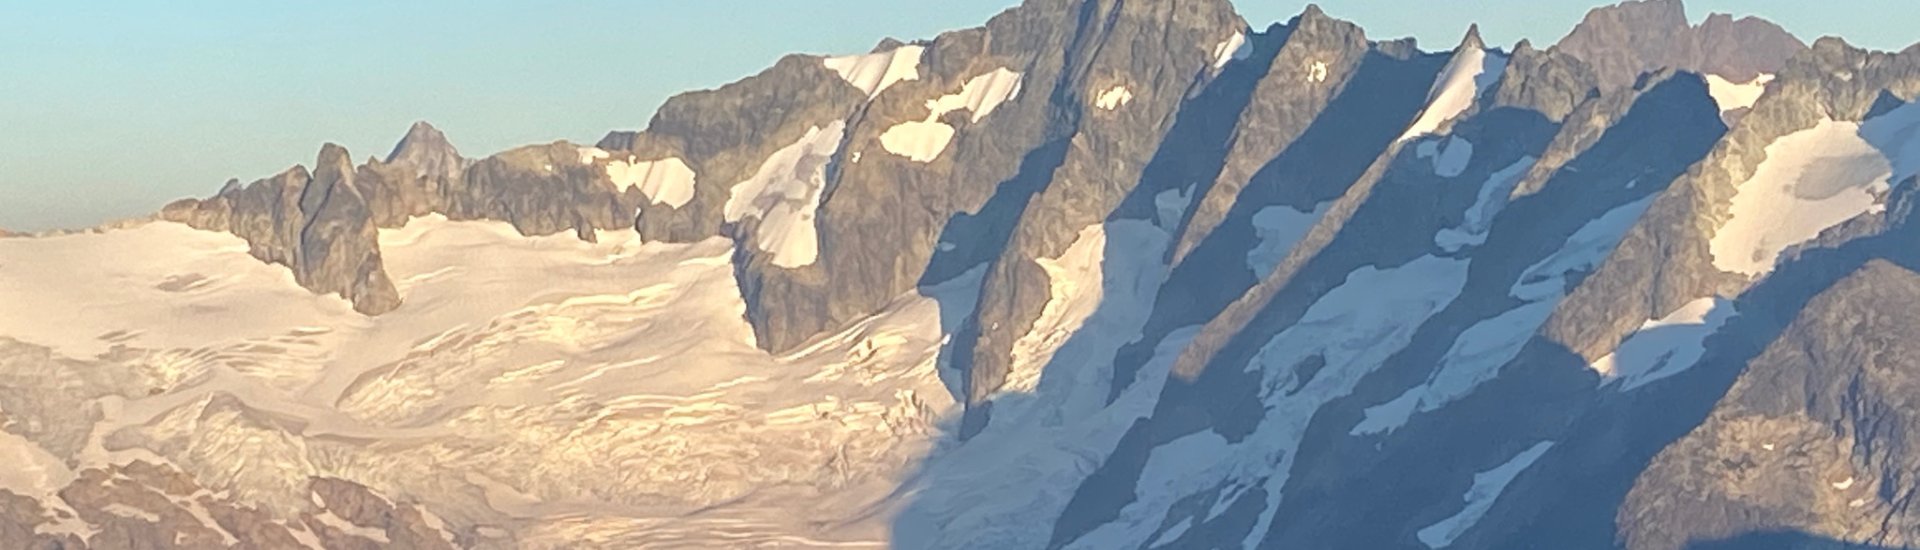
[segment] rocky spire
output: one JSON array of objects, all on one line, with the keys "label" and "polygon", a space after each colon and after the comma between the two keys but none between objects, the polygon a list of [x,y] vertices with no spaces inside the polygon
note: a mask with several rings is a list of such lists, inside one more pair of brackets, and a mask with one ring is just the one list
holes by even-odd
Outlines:
[{"label": "rocky spire", "polygon": [[466,161],[441,131],[425,121],[418,121],[413,124],[404,138],[399,141],[385,160],[390,164],[403,164],[413,166],[419,176],[441,178],[458,174],[466,165]]},{"label": "rocky spire", "polygon": [[1465,36],[1459,45],[1455,48],[1455,52],[1466,51],[1477,49],[1485,49],[1486,45],[1482,37],[1477,22],[1470,25]]}]

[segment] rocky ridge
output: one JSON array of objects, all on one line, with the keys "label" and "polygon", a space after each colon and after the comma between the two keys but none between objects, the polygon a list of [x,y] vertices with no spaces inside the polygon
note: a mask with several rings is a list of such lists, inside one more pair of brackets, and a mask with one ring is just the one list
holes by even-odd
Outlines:
[{"label": "rocky ridge", "polygon": [[[1873,53],[1827,37],[1809,46],[1769,22],[1715,14],[1693,27],[1678,0],[1648,0],[1597,9],[1556,46],[1489,47],[1473,28],[1451,50],[1424,52],[1409,40],[1380,40],[1318,8],[1256,32],[1223,1],[1030,0],[977,27],[843,57],[792,55],[752,78],[670,99],[641,131],[611,133],[592,146],[555,141],[468,160],[430,124],[416,124],[386,158],[354,166],[344,148],[326,145],[313,165],[166,207],[159,218],[240,237],[254,258],[287,267],[303,289],[342,296],[362,315],[404,313],[411,281],[391,281],[381,239],[422,218],[503,222],[522,236],[695,245],[721,237],[752,345],[785,362],[848,346],[846,363],[876,370],[873,322],[915,294],[939,301],[939,341],[927,362],[958,403],[936,434],[902,429],[897,438],[928,438],[929,458],[888,505],[894,545],[912,547],[1686,548],[1777,533],[1894,548],[1916,542],[1902,481],[1913,473],[1902,406],[1913,273],[1912,187],[1920,167],[1920,51]],[[443,494],[442,479],[397,481],[342,467],[341,477],[220,474],[196,435],[155,430],[105,441],[110,449],[155,448],[182,468],[139,461],[87,472],[56,495],[1,493],[0,542],[111,549],[164,538],[184,547],[290,547],[311,536],[324,548],[471,546],[494,498],[401,505],[379,494]],[[90,408],[54,405],[124,398],[131,389],[74,385],[42,396],[0,390],[14,432],[60,458],[92,450]],[[198,421],[273,434],[276,452],[301,448],[302,423],[217,395],[167,414],[168,426]],[[458,361],[426,353],[395,360],[386,375],[362,374],[334,403],[341,408],[384,406],[365,396]],[[1787,219],[1840,216],[1806,235],[1751,238],[1752,200],[1791,171],[1769,213]],[[1716,86],[1771,76],[1758,100],[1730,117]],[[451,404],[412,423],[486,408],[428,391],[407,402]],[[1807,161],[1792,145],[1812,138],[1855,154]],[[847,457],[846,441],[821,472],[884,459]],[[556,367],[543,364],[500,372],[489,387]],[[449,340],[486,361],[492,344],[478,337]],[[569,410],[587,431],[624,419]],[[572,320],[546,334],[591,334],[596,325]],[[152,384],[160,397],[204,379]],[[1834,196],[1868,204],[1833,214]],[[58,365],[51,353],[16,360]]]}]

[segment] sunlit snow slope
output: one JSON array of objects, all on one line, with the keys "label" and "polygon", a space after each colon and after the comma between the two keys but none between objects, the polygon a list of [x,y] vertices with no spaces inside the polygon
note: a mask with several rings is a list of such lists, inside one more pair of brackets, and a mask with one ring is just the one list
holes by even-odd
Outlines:
[{"label": "sunlit snow slope", "polygon": [[[0,309],[34,314],[0,316],[0,333],[93,364],[108,374],[102,399],[63,405],[104,411],[72,457],[82,467],[144,458],[171,461],[209,484],[288,509],[303,507],[309,496],[286,481],[304,475],[340,477],[427,502],[452,521],[491,525],[528,547],[569,547],[587,540],[618,548],[666,542],[697,546],[762,539],[789,545],[879,545],[888,536],[885,522],[874,515],[933,431],[930,423],[953,403],[934,366],[941,325],[937,301],[917,293],[902,297],[883,313],[795,354],[773,358],[754,346],[731,270],[732,243],[720,238],[688,245],[642,244],[632,232],[602,232],[596,245],[569,236],[523,237],[501,222],[449,222],[436,214],[381,233],[381,243],[406,306],[377,319],[357,315],[339,298],[316,296],[294,285],[286,270],[256,261],[237,237],[160,222],[90,234],[0,241]],[[0,482],[28,488],[58,482],[70,472],[26,467]],[[46,449],[9,445],[0,456],[46,456]]]}]

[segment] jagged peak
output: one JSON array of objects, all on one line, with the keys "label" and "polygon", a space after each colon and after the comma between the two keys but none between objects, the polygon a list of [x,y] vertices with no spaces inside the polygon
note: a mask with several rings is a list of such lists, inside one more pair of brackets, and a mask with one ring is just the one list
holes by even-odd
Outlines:
[{"label": "jagged peak", "polygon": [[1486,45],[1482,37],[1477,22],[1470,25],[1462,40],[1455,50],[1456,52],[1477,49],[1486,49]]},{"label": "jagged peak", "polygon": [[339,169],[343,167],[350,172],[352,168],[352,160],[350,152],[343,146],[336,143],[328,142],[322,145],[315,164],[315,172],[331,169]]},{"label": "jagged peak", "polygon": [[1292,42],[1304,39],[1311,41],[1320,39],[1318,37],[1335,37],[1350,34],[1358,35],[1365,42],[1365,31],[1358,24],[1329,15],[1316,4],[1309,4],[1302,12],[1289,20],[1285,26],[1288,30],[1288,41]]},{"label": "jagged peak", "polygon": [[1327,16],[1322,8],[1316,3],[1309,3],[1298,17],[1302,19],[1322,18],[1326,18]]},{"label": "jagged peak", "polygon": [[385,162],[391,164],[407,164],[413,166],[420,176],[443,177],[458,173],[466,162],[442,131],[422,119],[412,124],[407,133],[394,147]]}]

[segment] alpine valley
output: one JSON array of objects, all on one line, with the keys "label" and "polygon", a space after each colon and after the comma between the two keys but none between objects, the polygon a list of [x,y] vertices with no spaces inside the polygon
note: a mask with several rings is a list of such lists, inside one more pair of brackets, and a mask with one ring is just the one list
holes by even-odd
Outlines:
[{"label": "alpine valley", "polygon": [[1145,548],[1678,550],[1920,547],[1920,50],[1871,52],[1830,36],[1807,43],[1765,20],[1714,14],[1693,25],[1679,0],[1646,0],[1595,9],[1557,44],[1486,45],[1475,28],[1437,49],[1373,35],[1314,6],[1286,22],[1251,27],[1227,0],[1028,0],[979,26],[845,56],[790,55],[751,78],[670,98],[639,131],[613,131],[596,143],[540,143],[472,159],[428,123],[416,124],[387,156],[362,161],[330,144],[308,164],[104,228],[0,237],[0,549]]}]

